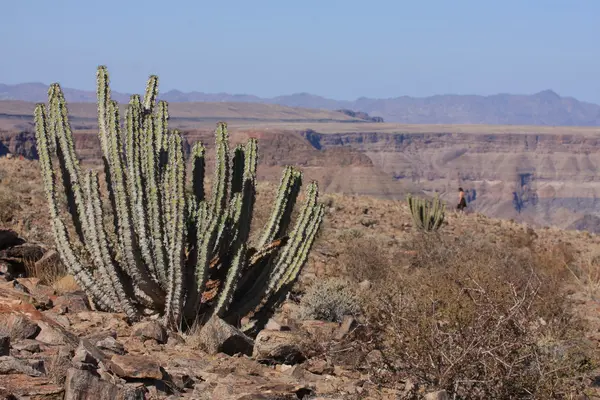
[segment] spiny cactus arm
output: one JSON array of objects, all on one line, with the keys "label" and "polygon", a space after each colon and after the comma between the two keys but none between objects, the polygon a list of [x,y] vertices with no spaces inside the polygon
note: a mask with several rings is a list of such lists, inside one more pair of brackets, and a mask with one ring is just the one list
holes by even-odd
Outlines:
[{"label": "spiny cactus arm", "polygon": [[230,170],[229,147],[229,140],[227,128],[227,123],[221,122],[217,125],[216,134],[216,151],[215,172],[213,178],[213,186],[211,203],[213,216],[220,219],[225,212],[228,198],[227,198],[230,185]]},{"label": "spiny cactus arm", "polygon": [[152,112],[156,99],[158,95],[158,77],[155,75],[151,75],[147,82],[145,94],[143,104],[144,111],[148,113]]},{"label": "spiny cactus arm", "polygon": [[142,261],[141,255],[132,224],[131,210],[128,203],[124,170],[123,166],[122,143],[120,131],[118,105],[113,100],[109,104],[108,114],[109,132],[108,138],[109,153],[107,158],[109,162],[112,186],[116,209],[118,239],[124,262],[125,270],[132,279],[135,287],[137,300],[147,305],[161,309],[164,305],[164,290],[153,280],[149,271]]},{"label": "spiny cactus arm", "polygon": [[88,206],[91,210],[88,212],[90,227],[90,234],[97,249],[94,253],[99,255],[99,259],[95,262],[102,278],[107,278],[105,283],[108,288],[106,291],[111,294],[111,299],[116,306],[132,320],[138,320],[139,314],[131,302],[130,297],[133,293],[133,289],[123,277],[123,274],[110,252],[109,245],[103,222],[103,213],[99,185],[98,174],[90,170],[86,176],[86,190],[88,197]]},{"label": "spiny cactus arm", "polygon": [[183,142],[180,133],[176,131],[170,135],[169,158],[170,162],[167,169],[167,175],[166,179],[171,182],[169,186],[171,190],[170,198],[172,214],[170,224],[173,228],[169,230],[171,237],[169,241],[172,245],[169,249],[168,286],[165,310],[165,320],[169,325],[174,326],[178,325],[182,307],[182,299],[184,242],[186,229],[186,222],[185,173],[185,164],[183,150]]},{"label": "spiny cactus arm", "polygon": [[109,75],[106,66],[99,66],[97,70],[97,94],[98,112],[99,138],[102,151],[105,157],[108,153],[108,143],[107,139],[108,135],[108,109],[111,98],[110,84]]},{"label": "spiny cactus arm", "polygon": [[257,246],[259,248],[263,247],[267,244],[280,237],[286,231],[290,221],[292,212],[301,186],[302,178],[301,172],[290,166],[284,169],[273,208],[270,219],[264,229],[264,232]]},{"label": "spiny cactus arm", "polygon": [[312,215],[316,206],[318,195],[318,187],[314,181],[307,188],[305,202],[288,241],[284,248],[279,254],[274,264],[271,268],[265,268],[253,284],[251,289],[246,292],[238,291],[235,296],[235,303],[232,309],[239,315],[245,315],[260,309],[262,304],[270,298],[274,291],[281,286],[288,268],[290,268],[292,260],[301,247],[306,237],[306,233],[310,225]]},{"label": "spiny cactus arm", "polygon": [[54,138],[60,168],[63,181],[63,185],[67,195],[68,207],[70,213],[72,217],[73,224],[82,243],[88,248],[89,244],[87,232],[89,229],[85,214],[85,201],[82,189],[80,167],[75,152],[72,133],[68,118],[68,111],[65,99],[59,84],[52,84],[49,93],[49,105],[50,109],[49,120],[50,133]]},{"label": "spiny cactus arm", "polygon": [[159,275],[151,250],[148,221],[146,210],[146,199],[144,195],[144,178],[142,166],[142,109],[139,95],[132,95],[127,110],[125,122],[125,156],[127,171],[127,178],[129,206],[132,211],[132,219],[137,236],[143,261],[156,278],[158,280]]},{"label": "spiny cactus arm", "polygon": [[80,287],[88,293],[96,304],[103,310],[115,311],[110,302],[109,296],[104,292],[102,287],[97,284],[90,273],[83,267],[75,255],[72,250],[72,244],[69,239],[67,230],[60,218],[56,197],[55,178],[49,145],[48,119],[46,115],[45,106],[42,104],[37,104],[35,110],[35,119],[36,141],[39,157],[41,173],[50,213],[51,223],[56,243],[56,247],[61,259]]},{"label": "spiny cactus arm", "polygon": [[239,247],[232,261],[226,277],[225,283],[218,297],[217,303],[214,309],[214,313],[223,318],[228,310],[228,308],[232,301],[243,265],[245,264],[246,252],[247,251],[245,243],[242,243]]},{"label": "spiny cactus arm", "polygon": [[243,150],[245,159],[242,178],[242,193],[238,192],[233,195],[231,220],[232,228],[232,232],[230,236],[231,243],[228,251],[235,255],[228,269],[225,284],[220,293],[214,310],[219,316],[223,317],[227,311],[229,306],[233,300],[243,268],[246,263],[246,257],[247,253],[246,244],[249,236],[253,213],[256,191],[255,187],[258,152],[257,141],[254,139],[250,139]]},{"label": "spiny cactus arm", "polygon": [[278,290],[288,283],[294,283],[298,277],[308,258],[309,253],[315,240],[323,219],[325,211],[324,204],[319,204],[314,208],[309,222],[308,223],[304,238],[299,249],[295,254],[278,288]]},{"label": "spiny cactus arm", "polygon": [[157,277],[163,289],[167,287],[167,265],[168,265],[165,228],[164,201],[161,188],[164,187],[162,180],[158,173],[157,161],[158,153],[154,151],[156,136],[156,128],[157,122],[152,114],[144,115],[144,126],[143,133],[140,145],[141,163],[142,174],[145,184],[143,188],[145,201],[145,213],[149,224],[150,242]]}]

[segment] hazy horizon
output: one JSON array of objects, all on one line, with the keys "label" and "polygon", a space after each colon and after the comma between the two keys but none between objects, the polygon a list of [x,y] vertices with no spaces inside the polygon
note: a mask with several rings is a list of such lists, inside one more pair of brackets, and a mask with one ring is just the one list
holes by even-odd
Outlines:
[{"label": "hazy horizon", "polygon": [[600,12],[600,3],[590,0],[554,1],[533,0],[526,3],[515,0],[486,5],[474,0],[454,1],[373,1],[366,4],[356,1],[305,2],[296,4],[267,1],[202,4],[187,0],[163,7],[155,0],[124,2],[106,0],[101,7],[69,0],[50,3],[9,2],[2,6],[1,36],[10,39],[0,41],[0,84],[60,82],[63,87],[93,91],[96,65],[107,65],[110,71],[113,90],[125,93],[142,92],[149,74],[159,74],[162,93],[175,89],[185,92],[223,93],[249,95],[267,98],[302,93],[307,93],[335,100],[353,100],[360,98],[426,97],[436,95],[458,95],[533,94],[546,90],[587,102],[600,104],[600,54],[596,51],[600,28],[594,19]]}]

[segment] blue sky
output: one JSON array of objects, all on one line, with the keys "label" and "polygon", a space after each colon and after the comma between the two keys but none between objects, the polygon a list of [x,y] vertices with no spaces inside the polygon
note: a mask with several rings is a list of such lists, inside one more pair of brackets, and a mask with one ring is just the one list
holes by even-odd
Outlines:
[{"label": "blue sky", "polygon": [[452,93],[461,94],[530,93],[550,88],[563,95],[600,104],[600,0],[422,0],[418,1],[258,0],[201,1],[107,0],[96,2],[77,0],[0,0],[0,83],[41,82],[59,82],[66,87],[93,89],[96,65],[107,64],[115,91],[142,92],[148,74],[159,74],[162,91],[176,88],[185,91],[244,93],[265,96],[307,92],[337,99],[368,97],[423,96]]}]

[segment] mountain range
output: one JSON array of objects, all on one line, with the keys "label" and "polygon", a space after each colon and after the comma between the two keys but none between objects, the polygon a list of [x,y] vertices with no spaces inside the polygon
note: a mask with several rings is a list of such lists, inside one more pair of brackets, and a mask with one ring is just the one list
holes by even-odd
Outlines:
[{"label": "mountain range", "polygon": [[[270,98],[263,98],[251,95],[240,95],[223,93],[183,92],[176,89],[161,94],[159,98],[172,102],[233,102],[274,104],[292,107],[333,110],[343,109],[364,112],[373,117],[381,117],[386,122],[392,122],[412,124],[482,124],[572,126],[600,126],[600,105],[580,101],[572,97],[562,97],[550,89],[530,95],[500,94],[487,96],[475,95],[438,95],[427,97],[413,97],[405,96],[381,99],[362,97],[352,101],[335,100],[307,93],[300,93]],[[42,102],[46,100],[48,85],[40,83],[23,83],[12,85],[0,84],[0,100],[18,100],[32,102]],[[96,102],[96,92],[68,88],[63,88],[68,102]],[[113,92],[111,97],[120,102],[128,102],[129,94]]]}]

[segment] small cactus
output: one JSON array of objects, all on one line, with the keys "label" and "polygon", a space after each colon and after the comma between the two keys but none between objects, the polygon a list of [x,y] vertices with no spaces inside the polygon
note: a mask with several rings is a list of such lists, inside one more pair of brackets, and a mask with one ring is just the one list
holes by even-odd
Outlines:
[{"label": "small cactus", "polygon": [[445,213],[445,205],[439,198],[437,194],[432,201],[426,199],[414,197],[410,194],[406,197],[415,227],[426,232],[434,231],[438,230],[444,221]]}]

